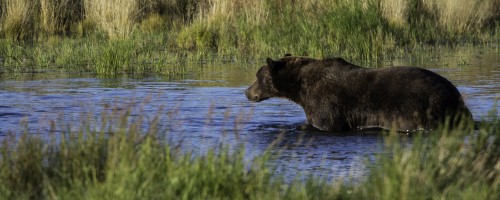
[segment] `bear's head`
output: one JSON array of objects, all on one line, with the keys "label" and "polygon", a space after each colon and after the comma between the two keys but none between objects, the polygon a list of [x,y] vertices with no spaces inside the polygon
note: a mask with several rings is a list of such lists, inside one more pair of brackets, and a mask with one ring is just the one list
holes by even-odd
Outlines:
[{"label": "bear's head", "polygon": [[267,65],[262,66],[258,71],[256,75],[257,80],[246,90],[246,95],[249,101],[259,102],[270,98],[277,97],[286,98],[296,102],[299,94],[301,83],[301,68],[315,59],[301,57],[297,57],[286,54],[284,57],[276,61],[270,58],[266,58]]}]

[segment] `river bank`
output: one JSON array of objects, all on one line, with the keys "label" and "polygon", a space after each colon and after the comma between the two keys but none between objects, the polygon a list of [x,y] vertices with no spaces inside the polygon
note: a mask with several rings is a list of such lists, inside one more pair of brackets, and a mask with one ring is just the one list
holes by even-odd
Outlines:
[{"label": "river bank", "polygon": [[463,1],[464,6],[457,7],[455,1],[383,0],[349,1],[341,0],[321,0],[300,4],[292,0],[270,1],[259,0],[237,1],[217,0],[213,1],[199,0],[182,1],[172,0],[127,1],[121,0],[98,1],[84,0],[65,2],[46,0],[35,1],[23,0],[1,0],[0,55],[2,69],[10,71],[31,71],[49,68],[69,68],[74,71],[89,71],[97,74],[152,73],[174,74],[183,73],[176,65],[181,62],[253,62],[269,57],[280,57],[286,53],[321,58],[335,56],[358,62],[375,62],[401,56],[422,49],[445,48],[452,49],[457,46],[498,45],[499,29],[498,1]]}]

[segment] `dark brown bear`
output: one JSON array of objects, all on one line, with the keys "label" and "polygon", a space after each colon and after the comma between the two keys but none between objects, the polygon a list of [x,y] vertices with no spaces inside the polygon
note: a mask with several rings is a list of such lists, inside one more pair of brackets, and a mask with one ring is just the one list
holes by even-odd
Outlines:
[{"label": "dark brown bear", "polygon": [[324,131],[351,131],[369,128],[396,129],[403,132],[434,129],[447,119],[455,119],[465,116],[469,121],[473,118],[465,105],[461,95],[455,86],[445,78],[431,71],[415,67],[391,67],[376,69],[363,68],[350,63],[340,58],[318,59],[285,55],[286,56],[276,61],[268,58],[267,64],[259,69],[256,75],[257,79],[246,91],[247,98],[252,101],[259,102],[274,97],[286,98],[302,106],[305,112],[309,126]]}]

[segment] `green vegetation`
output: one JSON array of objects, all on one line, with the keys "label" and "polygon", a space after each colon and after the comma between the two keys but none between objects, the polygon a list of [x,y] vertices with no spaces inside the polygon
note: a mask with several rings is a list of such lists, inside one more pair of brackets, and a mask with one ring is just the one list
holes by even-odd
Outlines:
[{"label": "green vegetation", "polygon": [[473,133],[472,129],[462,128],[449,131],[445,130],[436,131],[429,136],[419,136],[415,137],[411,147],[400,147],[400,137],[385,137],[392,149],[393,158],[386,157],[381,159],[382,166],[371,172],[363,190],[364,195],[378,199],[496,199],[500,197],[500,171],[498,167],[500,163],[499,153],[500,147],[500,128],[498,119],[492,124],[483,123],[477,132]]},{"label": "green vegetation", "polygon": [[122,39],[118,40],[103,41],[99,43],[90,38],[75,39],[58,37],[50,38],[46,41],[35,44],[22,44],[12,41],[6,41],[0,42],[0,58],[0,64],[3,65],[3,70],[15,72],[35,72],[57,68],[70,70],[73,72],[90,72],[110,75],[127,73],[132,74],[157,73],[167,75],[184,74],[184,70],[179,63],[182,59],[181,55],[160,50],[162,39],[155,36],[154,38],[135,40]]},{"label": "green vegetation", "polygon": [[39,70],[49,67],[61,67],[72,70],[93,72],[103,74],[140,73],[164,73],[168,74],[183,73],[175,65],[180,62],[254,60],[269,56],[277,57],[287,53],[317,57],[340,56],[351,60],[372,61],[397,56],[415,48],[427,45],[457,45],[468,43],[499,42],[499,2],[494,0],[462,0],[458,2],[450,0],[368,0],[358,1],[336,0],[321,0],[298,3],[293,0],[268,1],[264,0],[235,1],[229,0],[105,0],[79,0],[73,1],[51,0],[0,0],[0,64],[4,70],[21,71]]},{"label": "green vegetation", "polygon": [[[409,137],[389,132],[385,137],[386,144],[391,156],[380,156],[366,179],[354,184],[338,182],[331,183],[315,177],[304,180],[299,179],[287,182],[274,172],[268,163],[277,147],[270,146],[268,152],[249,161],[244,159],[244,147],[231,150],[224,145],[216,146],[202,154],[195,154],[177,149],[176,144],[165,143],[164,135],[169,133],[157,128],[162,121],[159,117],[145,118],[138,116],[130,117],[131,110],[117,110],[105,107],[99,121],[90,115],[77,127],[72,127],[52,121],[52,129],[64,131],[35,134],[26,133],[21,136],[3,137],[0,149],[0,199],[204,199],[468,199],[498,199],[500,195],[500,154],[500,120],[494,118],[493,123],[485,123],[480,125],[479,131],[474,131],[471,125],[465,125],[455,130],[441,130],[426,134],[416,134],[412,139],[411,145],[401,146],[401,142]],[[147,131],[142,128],[150,127]]]},{"label": "green vegetation", "polygon": [[[500,20],[500,1],[490,0],[321,0],[300,2],[293,0],[249,0],[243,1],[219,0],[0,0],[0,71],[34,72],[57,68],[74,71],[101,74],[137,74],[152,73],[175,75],[186,73],[183,62],[216,62],[249,61],[266,57],[278,57],[286,53],[316,57],[339,56],[352,60],[375,61],[400,55],[414,49],[426,49],[430,46],[448,46],[490,43],[498,49]],[[249,161],[244,160],[244,148],[214,147],[202,155],[181,151],[161,138],[169,132],[154,128],[163,121],[156,118],[146,120],[136,116],[132,120],[129,110],[104,112],[99,120],[89,116],[77,127],[52,122],[54,129],[63,130],[37,134],[27,132],[21,136],[2,136],[0,150],[0,199],[286,199],[500,199],[500,119],[493,117],[493,122],[481,124],[476,132],[469,124],[454,130],[437,130],[429,134],[415,135],[411,146],[401,146],[400,142],[408,137],[393,133],[386,133],[385,140],[391,156],[381,156],[366,179],[353,185],[341,182],[331,183],[316,177],[288,182],[274,173],[269,164],[276,147],[270,146],[268,152]],[[151,127],[147,132],[141,127]]]}]

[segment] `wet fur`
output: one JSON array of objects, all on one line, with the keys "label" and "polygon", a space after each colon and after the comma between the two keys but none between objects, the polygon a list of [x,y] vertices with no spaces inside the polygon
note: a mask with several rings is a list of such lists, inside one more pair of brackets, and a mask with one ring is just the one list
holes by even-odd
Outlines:
[{"label": "wet fur", "polygon": [[288,99],[302,106],[306,114],[309,125],[317,129],[325,131],[350,131],[376,127],[387,129],[396,127],[399,131],[429,130],[435,128],[448,117],[455,119],[459,116],[472,117],[456,87],[449,81],[440,75],[425,69],[414,67],[391,67],[376,69],[364,68],[350,63],[340,58],[319,59],[291,56],[286,56],[276,61],[268,58],[267,64],[259,69],[256,82],[245,91],[249,100],[257,102],[276,97]]}]

